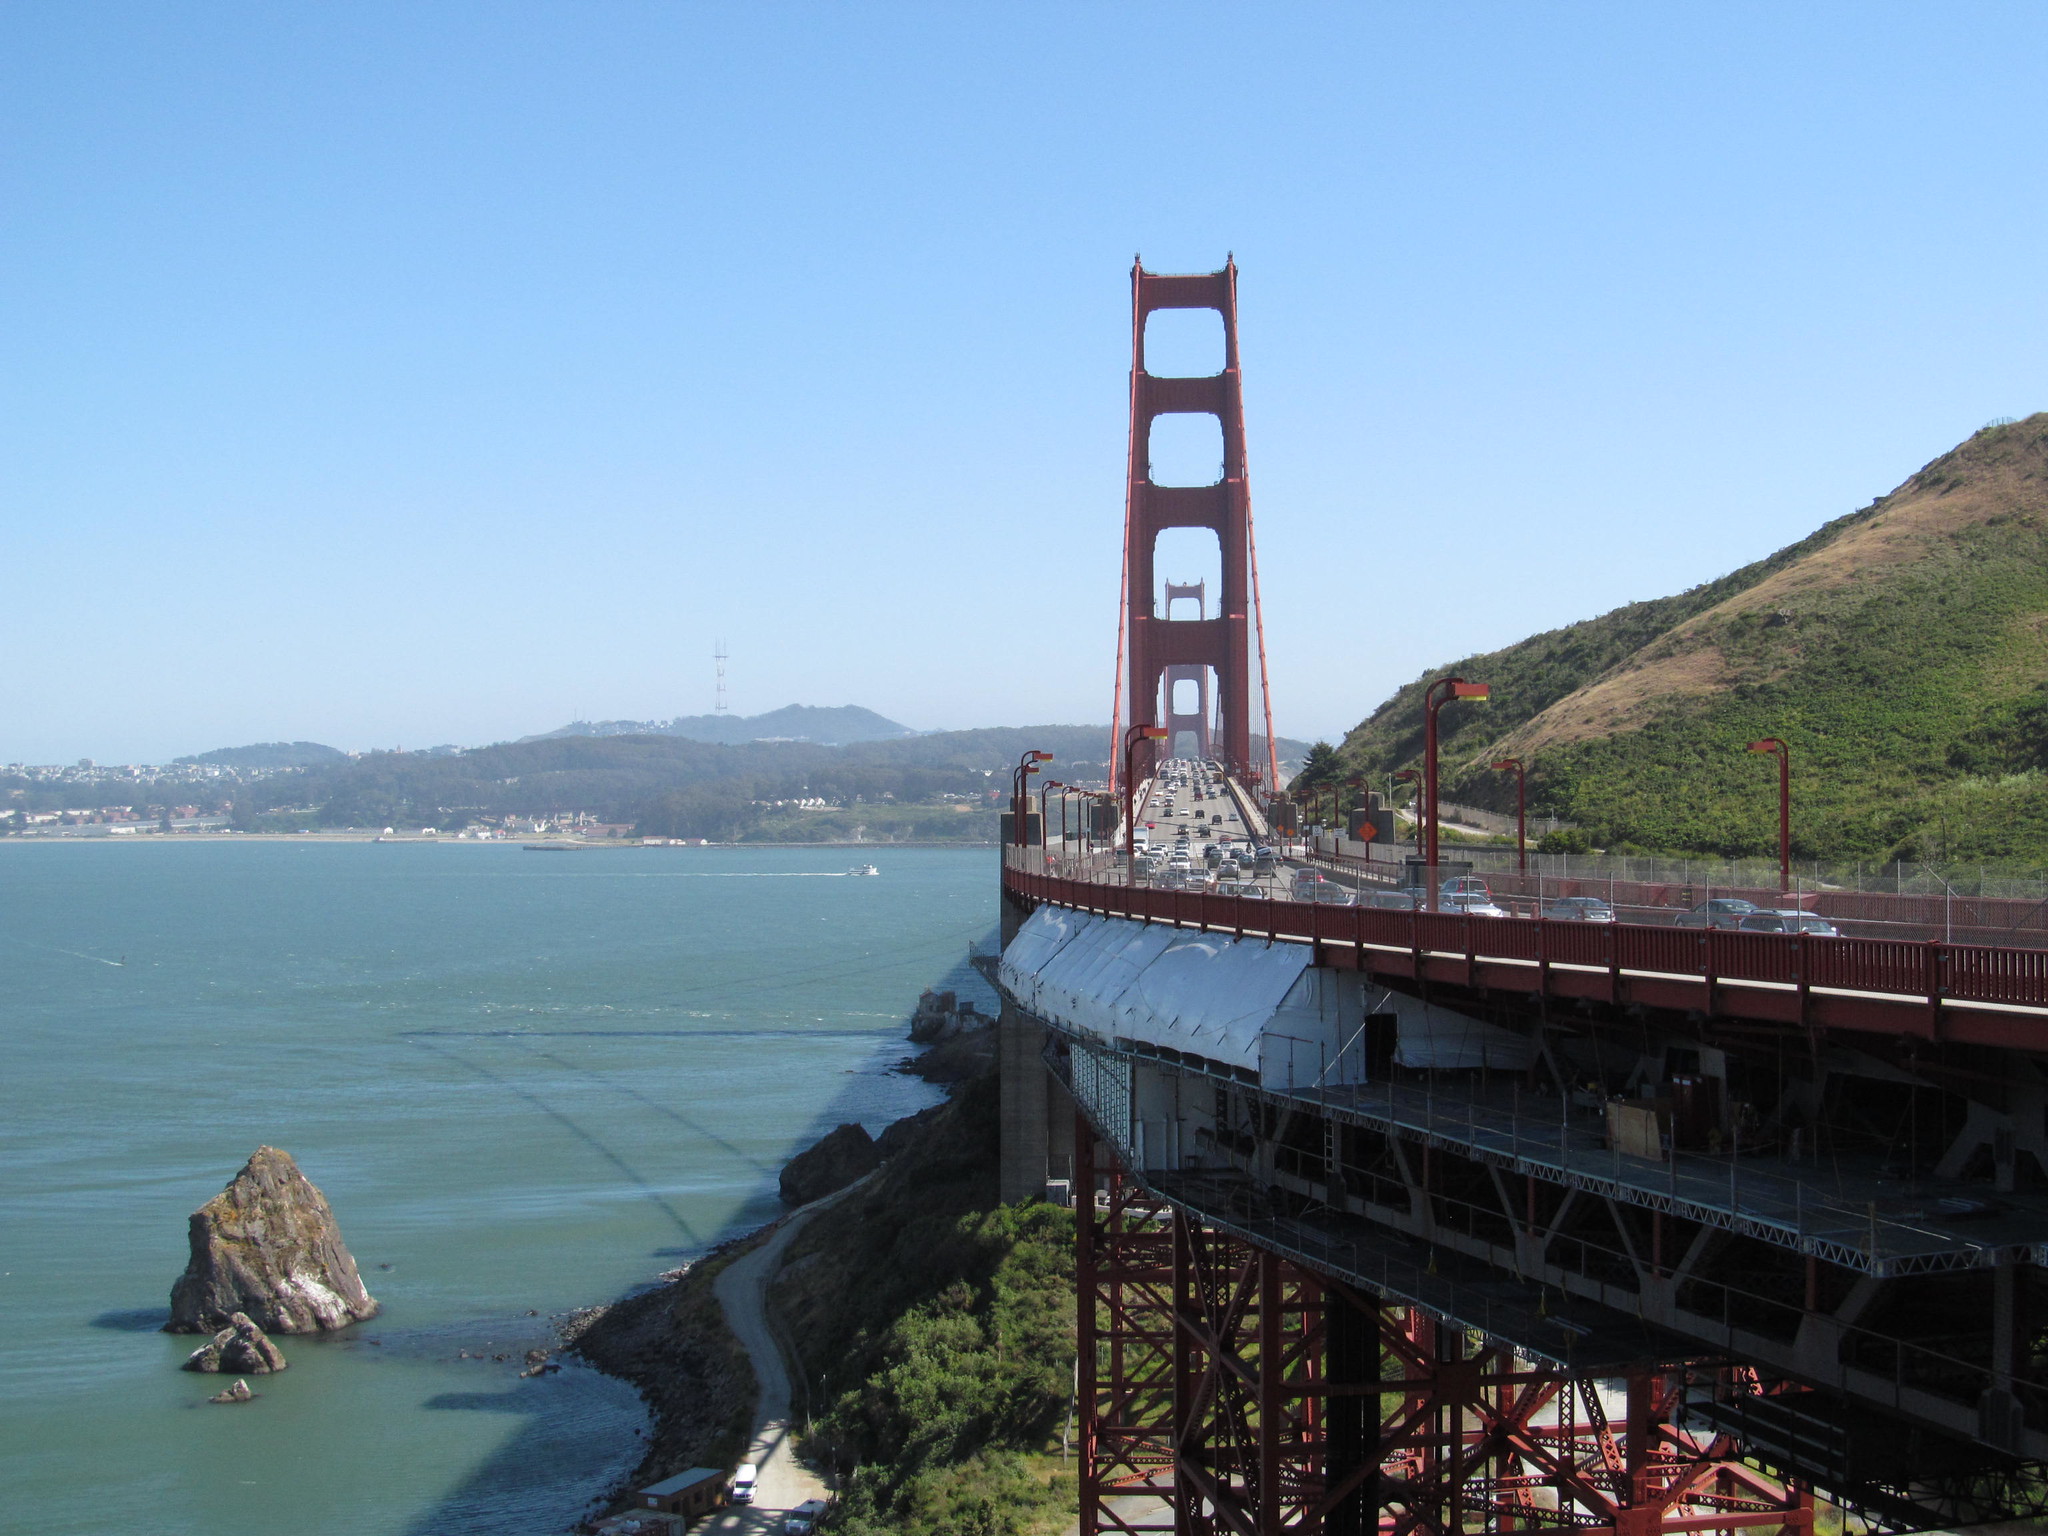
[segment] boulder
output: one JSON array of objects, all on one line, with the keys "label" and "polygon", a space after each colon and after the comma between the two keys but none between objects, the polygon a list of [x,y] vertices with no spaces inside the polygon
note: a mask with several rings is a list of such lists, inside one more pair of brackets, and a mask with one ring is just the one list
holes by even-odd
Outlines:
[{"label": "boulder", "polygon": [[230,1317],[230,1324],[188,1357],[181,1369],[205,1373],[248,1374],[268,1374],[287,1369],[287,1362],[281,1351],[245,1313],[237,1312]]},{"label": "boulder", "polygon": [[341,1328],[376,1315],[380,1305],[366,1291],[325,1198],[285,1151],[261,1146],[225,1189],[190,1217],[190,1261],[171,1291],[171,1317],[164,1330],[173,1333],[219,1333],[241,1313],[262,1333],[302,1334]]},{"label": "boulder", "polygon": [[856,1123],[842,1124],[810,1148],[790,1160],[780,1175],[779,1186],[782,1199],[792,1205],[802,1205],[838,1191],[874,1169],[881,1160],[880,1150],[864,1128]]},{"label": "boulder", "polygon": [[886,1127],[875,1142],[881,1159],[894,1158],[909,1148],[947,1106],[943,1103],[929,1106],[925,1109],[895,1121]]},{"label": "boulder", "polygon": [[208,1402],[219,1404],[247,1403],[257,1396],[244,1380],[237,1380],[233,1386],[208,1398]]}]

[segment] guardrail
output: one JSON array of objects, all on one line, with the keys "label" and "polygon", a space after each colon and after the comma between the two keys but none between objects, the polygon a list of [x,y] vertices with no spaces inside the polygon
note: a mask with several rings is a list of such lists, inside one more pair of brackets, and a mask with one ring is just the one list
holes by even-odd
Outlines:
[{"label": "guardrail", "polygon": [[[1019,896],[1112,916],[1280,940],[1462,959],[1467,967],[1500,961],[1528,966],[1544,991],[1550,989],[1550,967],[1696,980],[1711,988],[1722,983],[1753,983],[1807,993],[1816,988],[1919,1004],[1936,1017],[1942,1008],[1975,1003],[2048,1011],[2048,950],[1952,944],[1934,940],[1874,939],[1655,926],[1625,922],[1601,924],[1333,905],[1163,890],[1033,870],[1007,858],[1003,881]],[[2043,1048],[2048,1048],[2048,1020],[2036,1020]]]}]

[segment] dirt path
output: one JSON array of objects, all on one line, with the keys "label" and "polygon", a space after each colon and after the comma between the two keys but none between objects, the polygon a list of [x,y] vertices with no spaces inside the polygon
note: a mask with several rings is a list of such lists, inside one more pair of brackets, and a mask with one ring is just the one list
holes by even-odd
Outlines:
[{"label": "dirt path", "polygon": [[864,1185],[864,1179],[788,1215],[767,1242],[726,1267],[712,1287],[734,1335],[749,1354],[759,1388],[752,1441],[745,1459],[758,1468],[757,1492],[752,1505],[730,1505],[699,1529],[717,1533],[779,1533],[785,1514],[805,1500],[828,1498],[827,1485],[796,1459],[792,1429],[792,1391],[787,1362],[768,1322],[765,1292],[779,1270],[788,1245],[811,1217]]}]

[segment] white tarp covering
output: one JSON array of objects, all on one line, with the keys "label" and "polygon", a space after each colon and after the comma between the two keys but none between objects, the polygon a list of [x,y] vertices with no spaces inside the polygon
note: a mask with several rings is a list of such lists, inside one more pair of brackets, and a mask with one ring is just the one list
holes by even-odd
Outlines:
[{"label": "white tarp covering", "polygon": [[1226,935],[1179,932],[1121,995],[1115,1008],[1119,1035],[1246,1068],[1259,1067],[1261,1034],[1311,958],[1308,946],[1235,940]]},{"label": "white tarp covering", "polygon": [[1028,1010],[1046,1017],[1038,996],[1041,978],[1052,957],[1098,919],[1091,914],[1076,912],[1048,904],[1040,906],[1020,929],[1001,956],[998,973],[1004,987]]},{"label": "white tarp covering", "polygon": [[1094,929],[1060,953],[1041,981],[1041,1000],[1056,1011],[1046,1015],[1108,1041],[1121,1034],[1116,1011],[1120,999],[1176,936],[1177,929],[1103,918]]},{"label": "white tarp covering", "polygon": [[1398,1016],[1395,1065],[1412,1068],[1521,1070],[1532,1064],[1536,1054],[1532,1040],[1498,1026],[1400,994],[1390,994],[1382,1006]]},{"label": "white tarp covering", "polygon": [[[1293,1088],[1363,1082],[1367,1076],[1362,1023],[1366,1010],[1364,979],[1353,973],[1311,968],[1309,946],[1209,934],[1076,912],[1047,904],[1034,911],[1004,952],[998,973],[1013,998],[1036,1015],[1108,1042],[1133,1041],[1255,1071],[1268,1087]],[[1387,992],[1371,1006],[1398,1016],[1395,1064],[1410,1068],[1519,1070],[1533,1062],[1533,1042],[1515,1032],[1399,993]]]},{"label": "white tarp covering", "polygon": [[1043,1017],[1106,1040],[1129,1039],[1255,1070],[1260,1067],[1260,1035],[1300,979],[1311,957],[1307,946],[1189,933],[1169,927],[1079,914],[1047,905],[1036,910],[1005,951],[999,970],[1005,985],[1021,1004]]},{"label": "white tarp covering", "polygon": [[1308,968],[1301,975],[1267,1025],[1262,1040],[1261,1078],[1266,1086],[1284,1088],[1333,1086],[1366,1081],[1366,1052],[1362,1029],[1366,988],[1365,980],[1358,972]]}]

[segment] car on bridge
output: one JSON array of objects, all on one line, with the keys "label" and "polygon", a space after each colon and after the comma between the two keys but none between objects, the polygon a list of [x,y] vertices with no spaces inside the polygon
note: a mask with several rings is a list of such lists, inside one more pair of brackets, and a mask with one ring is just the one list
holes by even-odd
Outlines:
[{"label": "car on bridge", "polygon": [[1538,916],[1548,920],[1611,923],[1617,920],[1610,904],[1601,898],[1587,896],[1544,897],[1539,904]]},{"label": "car on bridge", "polygon": [[1756,910],[1742,917],[1737,925],[1739,931],[1754,932],[1802,933],[1824,936],[1840,936],[1840,930],[1834,925],[1818,915],[1798,910]]},{"label": "car on bridge", "polygon": [[1714,898],[1698,904],[1687,911],[1680,913],[1675,920],[1676,926],[1701,928],[1734,929],[1739,927],[1743,918],[1756,913],[1760,910],[1754,903],[1742,898]]},{"label": "car on bridge", "polygon": [[1441,898],[1439,910],[1452,914],[1485,917],[1509,917],[1509,913],[1495,903],[1490,894],[1466,891],[1446,895]]},{"label": "car on bridge", "polygon": [[1425,903],[1424,892],[1412,889],[1375,891],[1364,897],[1360,904],[1372,909],[1412,911],[1421,909]]}]

